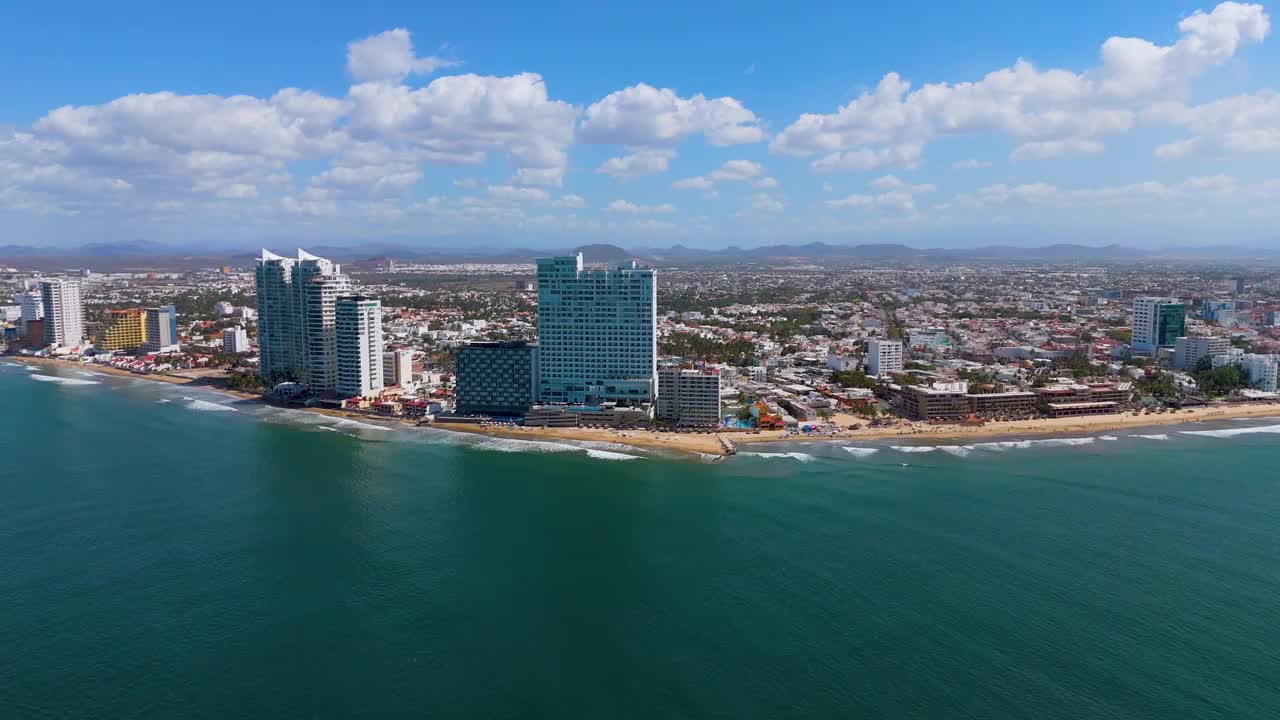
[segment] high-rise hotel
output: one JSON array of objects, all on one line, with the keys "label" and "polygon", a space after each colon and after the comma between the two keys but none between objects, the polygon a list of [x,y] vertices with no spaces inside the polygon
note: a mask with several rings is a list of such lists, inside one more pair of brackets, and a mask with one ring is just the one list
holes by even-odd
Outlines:
[{"label": "high-rise hotel", "polygon": [[40,290],[44,316],[43,321],[43,341],[45,345],[63,348],[76,348],[84,344],[84,324],[82,295],[80,282],[58,279],[49,279],[40,281]]},{"label": "high-rise hotel", "polygon": [[1185,305],[1175,298],[1150,297],[1139,297],[1134,300],[1133,313],[1131,346],[1134,352],[1155,356],[1160,347],[1174,347],[1178,338],[1185,335]]},{"label": "high-rise hotel", "polygon": [[635,404],[654,401],[656,386],[656,279],[654,270],[639,267],[633,262],[611,269],[585,269],[582,254],[537,260],[539,360],[538,401],[549,403],[594,403],[606,401]]},{"label": "high-rise hotel", "polygon": [[[337,328],[337,307],[339,298],[351,295],[350,279],[341,273],[340,265],[299,250],[296,258],[285,258],[264,250],[257,262],[256,279],[259,325],[260,373],[271,382],[290,377],[306,382],[315,394],[339,393],[339,348]],[[381,324],[379,311],[377,360],[379,379],[381,375]]]}]

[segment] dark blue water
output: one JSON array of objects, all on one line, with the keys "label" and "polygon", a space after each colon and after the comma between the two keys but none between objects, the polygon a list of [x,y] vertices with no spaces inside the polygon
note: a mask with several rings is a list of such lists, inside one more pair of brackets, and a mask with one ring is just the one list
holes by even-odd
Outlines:
[{"label": "dark blue water", "polygon": [[[870,444],[857,455],[836,445],[781,448],[790,456],[744,456],[717,463],[663,458],[632,450],[461,439],[442,433],[389,429],[257,406],[178,387],[0,365],[0,390],[7,401],[0,438],[0,717],[344,718],[349,717],[518,718],[1280,718],[1280,434],[1185,435],[1177,428],[1068,447],[1043,444],[910,453]],[[32,379],[33,374],[99,383],[82,385]],[[1280,423],[1274,420],[1223,425],[1235,429]]]}]

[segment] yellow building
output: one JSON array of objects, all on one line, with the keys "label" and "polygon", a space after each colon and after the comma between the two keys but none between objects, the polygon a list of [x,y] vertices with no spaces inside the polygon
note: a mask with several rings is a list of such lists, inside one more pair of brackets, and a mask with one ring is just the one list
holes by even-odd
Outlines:
[{"label": "yellow building", "polygon": [[143,345],[146,340],[146,311],[141,307],[121,310],[110,310],[108,320],[100,338],[96,344],[99,349],[111,351],[135,349]]}]

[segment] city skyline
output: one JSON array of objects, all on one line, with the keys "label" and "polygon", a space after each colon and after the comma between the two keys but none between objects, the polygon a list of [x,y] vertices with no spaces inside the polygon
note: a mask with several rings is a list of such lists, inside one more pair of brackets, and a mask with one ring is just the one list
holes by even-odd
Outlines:
[{"label": "city skyline", "polygon": [[[1060,9],[987,6],[972,15],[932,5],[897,10],[799,9],[778,20],[749,5],[734,17],[687,7],[682,29],[641,22],[624,10],[598,10],[592,26],[626,28],[626,33],[585,33],[572,8],[535,17],[522,8],[492,8],[520,30],[481,21],[485,8],[426,10],[400,5],[306,19],[286,38],[244,27],[234,5],[213,13],[198,32],[182,11],[158,12],[133,31],[137,46],[120,51],[120,22],[86,6],[69,25],[44,21],[45,9],[29,7],[0,34],[19,73],[0,118],[0,245],[61,246],[142,239],[173,245],[399,242],[423,246],[549,247],[603,241],[635,246],[887,242],[940,247],[1057,242],[1260,246],[1272,241],[1280,176],[1268,168],[1280,146],[1280,103],[1273,89],[1280,64],[1264,5],[1167,3],[1125,9],[1099,4]],[[38,45],[21,27],[49,25]],[[913,10],[934,19],[928,28],[912,25]],[[78,69],[92,56],[100,71],[86,75]]]}]

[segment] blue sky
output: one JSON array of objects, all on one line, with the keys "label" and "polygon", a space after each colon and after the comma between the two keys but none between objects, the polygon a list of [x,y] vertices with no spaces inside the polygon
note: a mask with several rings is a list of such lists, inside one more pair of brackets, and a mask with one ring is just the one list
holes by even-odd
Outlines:
[{"label": "blue sky", "polygon": [[650,3],[643,6],[381,3],[316,8],[314,4],[224,2],[211,7],[145,2],[119,4],[26,3],[0,12],[0,244],[68,245],[92,241],[145,239],[177,244],[403,243],[440,246],[559,246],[605,241],[636,247],[804,242],[897,242],[934,246],[1062,242],[1156,245],[1275,243],[1280,168],[1280,61],[1266,6],[1230,3],[1132,2],[840,5]]}]

